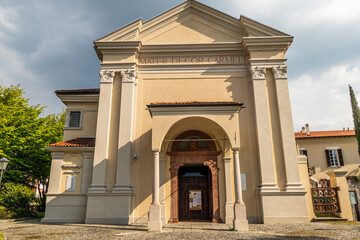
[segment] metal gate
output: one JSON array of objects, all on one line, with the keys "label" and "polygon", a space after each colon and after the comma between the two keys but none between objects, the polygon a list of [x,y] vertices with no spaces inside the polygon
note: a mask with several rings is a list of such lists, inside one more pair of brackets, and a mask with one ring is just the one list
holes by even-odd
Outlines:
[{"label": "metal gate", "polygon": [[326,179],[321,179],[315,188],[311,188],[311,189],[314,213],[319,217],[333,216],[337,213],[341,213],[338,198],[338,192],[339,188],[335,186],[335,188],[330,186],[330,181]]}]

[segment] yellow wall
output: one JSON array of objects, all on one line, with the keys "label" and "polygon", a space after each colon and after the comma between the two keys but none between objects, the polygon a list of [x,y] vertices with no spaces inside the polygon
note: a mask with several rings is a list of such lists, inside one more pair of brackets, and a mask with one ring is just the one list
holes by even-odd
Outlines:
[{"label": "yellow wall", "polygon": [[309,162],[309,167],[315,166],[315,168],[320,168],[319,171],[324,172],[324,171],[338,169],[333,167],[327,167],[327,163],[326,159],[325,150],[328,147],[338,147],[342,150],[344,165],[341,169],[346,170],[351,170],[355,167],[359,166],[360,160],[357,150],[357,142],[355,137],[334,137],[330,138],[315,138],[299,139],[295,139],[300,148],[305,148],[307,151]]}]

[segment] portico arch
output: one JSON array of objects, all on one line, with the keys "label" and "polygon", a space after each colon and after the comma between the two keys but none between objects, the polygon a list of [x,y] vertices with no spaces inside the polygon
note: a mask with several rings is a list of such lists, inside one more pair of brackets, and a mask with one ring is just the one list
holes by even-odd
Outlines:
[{"label": "portico arch", "polygon": [[[244,105],[239,102],[182,102],[178,103],[153,103],[147,106],[152,118],[152,150],[154,154],[154,178],[153,201],[150,207],[148,224],[150,229],[161,229],[162,224],[159,197],[159,180],[160,176],[159,171],[159,155],[168,152],[174,167],[170,167],[172,192],[174,192],[173,187],[177,186],[177,179],[178,169],[185,164],[200,164],[204,166],[208,166],[211,171],[212,183],[218,190],[217,162],[217,156],[226,149],[227,150],[232,149],[233,155],[235,191],[235,199],[233,219],[234,229],[247,229],[246,211],[244,202],[242,200],[239,158],[238,152],[240,148],[239,115],[240,110]],[[213,141],[214,151],[196,151],[174,152],[170,151],[174,141],[186,130],[196,130],[208,134],[205,139]],[[212,194],[213,203],[212,216],[212,221],[217,222],[220,220],[218,206],[218,191],[213,189]],[[176,213],[176,208],[171,207],[171,211],[170,222],[177,222]],[[171,196],[172,204],[177,198],[175,192],[175,197]],[[227,176],[231,176],[229,167]],[[218,140],[222,140],[224,144],[220,144]],[[176,160],[171,159],[174,156]],[[226,190],[231,191],[231,188]]]},{"label": "portico arch", "polygon": [[[195,130],[191,130],[182,133],[178,136],[176,138],[171,147],[171,152],[166,153],[171,157],[170,162],[171,184],[171,202],[170,223],[177,223],[179,220],[181,202],[182,196],[179,194],[189,194],[188,189],[181,191],[179,169],[185,166],[205,166],[209,168],[211,173],[208,179],[209,189],[208,189],[208,194],[204,194],[207,190],[205,189],[200,189],[201,187],[197,185],[195,180],[192,182],[193,188],[199,188],[200,194],[202,198],[203,205],[209,206],[207,218],[213,222],[220,222],[219,195],[218,168],[217,157],[222,151],[217,151],[214,140],[210,140],[211,138],[209,135],[203,132]],[[186,207],[182,211],[190,212],[191,210]],[[200,211],[202,215],[205,215],[202,207]],[[207,141],[202,141],[202,139],[210,139]]]}]

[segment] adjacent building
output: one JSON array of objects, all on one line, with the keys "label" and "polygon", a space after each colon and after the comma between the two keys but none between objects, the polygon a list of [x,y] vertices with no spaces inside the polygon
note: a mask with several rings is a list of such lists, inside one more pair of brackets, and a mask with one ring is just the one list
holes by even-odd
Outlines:
[{"label": "adjacent building", "polygon": [[[310,131],[309,125],[307,124],[301,131],[295,133],[296,142],[300,154],[307,156],[307,163],[309,171],[310,182],[313,188],[322,185],[321,181],[327,180],[332,187],[339,187],[337,192],[343,193],[343,197],[338,201],[339,211],[343,217],[349,220],[360,220],[358,200],[360,196],[360,160],[358,152],[358,144],[355,135],[355,130],[351,129],[347,129],[331,131]],[[340,187],[342,180],[344,184]]]}]

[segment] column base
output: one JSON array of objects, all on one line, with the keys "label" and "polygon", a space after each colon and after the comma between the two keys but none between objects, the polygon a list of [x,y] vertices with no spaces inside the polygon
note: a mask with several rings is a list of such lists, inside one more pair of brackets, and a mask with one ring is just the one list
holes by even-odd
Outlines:
[{"label": "column base", "polygon": [[227,202],[225,205],[225,222],[227,225],[231,225],[233,224],[234,216],[234,203],[232,202]]},{"label": "column base", "polygon": [[89,186],[88,193],[106,193],[106,186],[103,184],[92,184]]},{"label": "column base", "polygon": [[286,186],[286,191],[291,192],[298,192],[302,191],[305,192],[305,189],[300,182],[296,183],[287,183]]},{"label": "column base", "polygon": [[153,231],[160,232],[162,229],[161,212],[161,208],[160,204],[151,204],[149,212],[148,229],[149,231]]},{"label": "column base", "polygon": [[246,213],[246,207],[244,203],[235,203],[234,208],[234,214],[233,229],[239,231],[248,231],[249,229],[248,220],[247,222]]},{"label": "column base", "polygon": [[161,219],[162,223],[165,223],[166,225],[166,206],[164,202],[163,202],[159,205],[161,205]]},{"label": "column base", "polygon": [[119,185],[115,185],[113,189],[112,188],[112,193],[122,194],[127,195],[133,195],[135,192],[135,190],[133,186],[127,186]]}]

